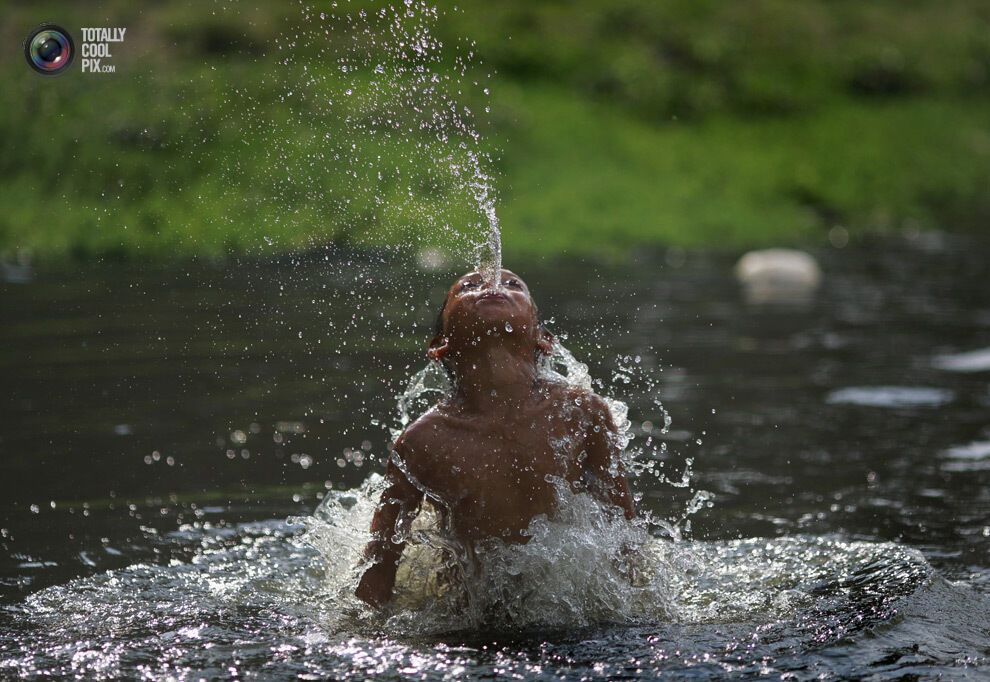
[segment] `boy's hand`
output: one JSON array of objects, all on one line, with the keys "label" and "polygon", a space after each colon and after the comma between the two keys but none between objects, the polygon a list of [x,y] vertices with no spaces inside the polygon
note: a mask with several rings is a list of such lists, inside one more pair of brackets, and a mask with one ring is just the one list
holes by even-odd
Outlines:
[{"label": "boy's hand", "polygon": [[375,608],[380,608],[391,600],[394,581],[394,571],[390,571],[380,562],[369,567],[363,575],[355,591],[355,595],[362,601]]},{"label": "boy's hand", "polygon": [[[416,513],[424,494],[409,482],[391,457],[386,467],[387,487],[382,491],[380,502],[373,516],[370,532],[372,537],[365,550],[365,559],[369,563],[354,593],[357,597],[372,607],[380,608],[391,600],[397,568],[405,543],[395,543],[393,539],[400,517],[411,518]],[[403,445],[401,437],[393,446],[398,454]]]}]

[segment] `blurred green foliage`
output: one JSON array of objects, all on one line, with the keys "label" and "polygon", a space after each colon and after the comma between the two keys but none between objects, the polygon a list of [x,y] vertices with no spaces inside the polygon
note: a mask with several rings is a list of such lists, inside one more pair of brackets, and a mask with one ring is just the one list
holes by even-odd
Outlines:
[{"label": "blurred green foliage", "polygon": [[[496,152],[500,211],[506,253],[622,253],[641,244],[740,246],[821,241],[838,224],[852,235],[909,228],[984,229],[990,215],[990,4],[983,0],[750,0],[631,0],[595,1],[463,0],[443,7],[435,34],[446,45],[474,51],[477,76],[491,89],[491,114],[478,120],[483,139]],[[40,20],[52,20],[77,33],[80,26],[126,26],[127,40],[115,48],[116,74],[36,76],[17,49],[8,49],[1,65],[0,254],[24,250],[43,256],[160,258],[301,249],[336,242],[367,244],[409,241],[444,244],[438,223],[468,220],[451,188],[436,185],[421,151],[396,147],[384,165],[397,170],[365,194],[341,203],[345,166],[312,162],[324,139],[352,136],[333,108],[317,111],[311,76],[320,74],[320,88],[344,87],[334,63],[301,57],[285,67],[285,39],[311,30],[298,3],[171,0],[151,3],[107,2],[41,2],[3,9],[3,44],[17,47]],[[477,91],[463,97],[477,111],[484,106]],[[313,2],[312,10],[331,12],[330,2]],[[339,11],[353,11],[353,4],[338,0]],[[295,102],[289,91],[310,95]]]}]

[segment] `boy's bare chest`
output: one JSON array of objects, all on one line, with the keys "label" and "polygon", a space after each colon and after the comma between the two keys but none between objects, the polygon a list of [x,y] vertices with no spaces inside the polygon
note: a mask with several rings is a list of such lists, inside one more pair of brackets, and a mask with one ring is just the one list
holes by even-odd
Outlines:
[{"label": "boy's bare chest", "polygon": [[547,474],[564,475],[578,458],[583,445],[583,427],[581,420],[553,411],[545,411],[505,420],[494,419],[486,423],[455,424],[438,441],[438,459],[451,466],[466,470],[470,469],[492,476],[517,478],[527,473],[541,478]]}]

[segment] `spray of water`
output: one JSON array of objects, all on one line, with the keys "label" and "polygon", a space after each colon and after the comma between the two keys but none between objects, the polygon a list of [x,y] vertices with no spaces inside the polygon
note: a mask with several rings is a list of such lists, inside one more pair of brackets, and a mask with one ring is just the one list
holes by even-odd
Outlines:
[{"label": "spray of water", "polygon": [[[693,500],[677,519],[659,519],[647,512],[632,522],[587,494],[574,493],[563,480],[555,482],[557,509],[552,517],[537,516],[527,530],[529,541],[523,545],[493,540],[471,550],[472,561],[464,561],[465,549],[446,531],[429,501],[404,538],[408,546],[399,567],[395,603],[384,624],[391,631],[412,633],[435,632],[484,626],[501,628],[539,626],[570,627],[602,622],[629,622],[667,620],[677,617],[675,584],[693,565],[692,552],[680,541],[682,524],[703,505]],[[384,482],[376,473],[357,490],[329,495],[312,516],[296,520],[307,528],[300,541],[317,549],[327,562],[327,588],[336,600],[350,606],[340,612],[350,619],[375,619],[353,598],[353,590],[364,563],[362,551],[369,538],[368,527]],[[399,399],[394,437],[433,404],[449,395],[452,387],[445,371],[434,362],[413,375]],[[651,442],[634,448],[633,424],[623,400],[604,397],[617,427],[624,469],[632,479],[652,474],[666,450]],[[540,379],[591,392],[595,383],[587,367],[557,341],[551,353],[540,360]],[[623,367],[619,373],[626,378],[637,376],[633,367]],[[691,474],[687,470],[673,485],[684,485]]]},{"label": "spray of water", "polygon": [[[262,151],[268,185],[245,192],[253,220],[261,219],[259,246],[329,248],[345,245],[393,250],[399,253],[437,248],[481,270],[494,283],[501,266],[501,238],[496,206],[493,147],[481,134],[490,111],[488,78],[470,40],[443,44],[436,34],[445,12],[422,0],[382,3],[343,0],[318,4],[299,2],[299,21],[275,42],[277,62],[259,92],[229,92],[226,109],[245,142]],[[229,179],[236,183],[243,160],[234,148],[224,162]],[[307,244],[295,235],[309,235]]]}]

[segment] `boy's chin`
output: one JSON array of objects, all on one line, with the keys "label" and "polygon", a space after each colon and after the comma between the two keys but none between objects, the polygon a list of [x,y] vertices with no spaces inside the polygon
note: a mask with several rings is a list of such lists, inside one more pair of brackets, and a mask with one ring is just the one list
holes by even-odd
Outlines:
[{"label": "boy's chin", "polygon": [[485,306],[475,311],[476,317],[476,324],[486,328],[493,326],[501,328],[507,324],[516,325],[516,321],[510,311],[501,306],[496,306]]},{"label": "boy's chin", "polygon": [[513,316],[495,311],[484,314],[472,316],[472,319],[457,326],[461,329],[463,333],[470,337],[474,337],[496,333],[503,333],[508,330],[517,329],[521,328],[523,323],[517,323]]}]

